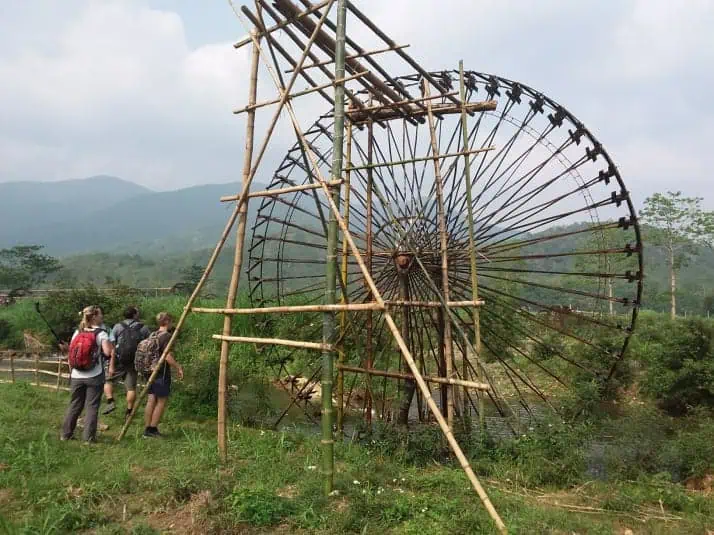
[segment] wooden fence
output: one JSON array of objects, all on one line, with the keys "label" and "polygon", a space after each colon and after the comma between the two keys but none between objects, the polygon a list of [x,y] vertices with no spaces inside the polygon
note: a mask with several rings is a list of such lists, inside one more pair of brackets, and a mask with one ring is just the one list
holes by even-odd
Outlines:
[{"label": "wooden fence", "polygon": [[[34,380],[30,382],[35,386],[60,390],[69,391],[70,368],[66,359],[58,358],[51,360],[46,358],[50,355],[37,353],[31,354],[27,352],[8,351],[0,354],[0,365],[5,361],[9,361],[9,367],[0,366],[0,377],[4,376],[9,378],[0,378],[0,383],[14,383],[28,374],[33,374]],[[56,381],[50,383],[39,380],[41,376],[55,377]],[[49,366],[56,367],[56,371],[47,369]],[[23,357],[18,358],[19,354]]]}]

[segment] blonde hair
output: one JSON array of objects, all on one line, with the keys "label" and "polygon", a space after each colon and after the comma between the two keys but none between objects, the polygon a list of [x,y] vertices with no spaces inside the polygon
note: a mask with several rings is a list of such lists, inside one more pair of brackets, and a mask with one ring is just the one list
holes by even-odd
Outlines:
[{"label": "blonde hair", "polygon": [[171,322],[173,322],[173,317],[167,312],[160,312],[156,317],[156,321],[159,326],[164,326]]},{"label": "blonde hair", "polygon": [[95,305],[91,305],[84,308],[79,314],[81,318],[79,326],[79,331],[93,327],[93,321],[96,316],[102,312],[101,308]]}]

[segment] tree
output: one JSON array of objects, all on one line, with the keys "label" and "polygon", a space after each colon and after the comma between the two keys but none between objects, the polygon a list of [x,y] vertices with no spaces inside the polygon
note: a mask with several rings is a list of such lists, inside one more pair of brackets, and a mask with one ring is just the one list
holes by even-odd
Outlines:
[{"label": "tree", "polygon": [[62,268],[60,263],[56,258],[39,252],[45,247],[38,245],[20,245],[9,249],[0,249],[0,288],[32,288],[44,282],[50,274],[57,272]]},{"label": "tree", "polygon": [[641,221],[648,226],[646,234],[650,242],[654,245],[663,248],[667,255],[670,278],[670,286],[669,290],[671,307],[671,317],[676,318],[676,281],[678,272],[682,266],[686,265],[690,259],[698,254],[699,247],[704,246],[712,247],[714,239],[714,212],[703,211],[700,205],[702,198],[697,197],[693,198],[683,197],[680,191],[674,192],[668,191],[666,195],[657,193],[646,199],[644,208],[640,212]]}]

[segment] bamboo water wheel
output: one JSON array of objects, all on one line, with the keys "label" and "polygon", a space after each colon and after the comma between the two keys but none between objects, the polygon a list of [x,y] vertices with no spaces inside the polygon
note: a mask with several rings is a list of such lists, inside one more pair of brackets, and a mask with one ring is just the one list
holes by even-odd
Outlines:
[{"label": "bamboo water wheel", "polygon": [[[621,359],[633,329],[642,290],[641,241],[633,204],[614,162],[594,135],[570,112],[550,98],[523,84],[481,72],[464,72],[465,93],[471,115],[467,118],[468,146],[463,145],[460,112],[441,95],[405,114],[384,108],[371,120],[354,108],[347,111],[345,186],[341,211],[381,293],[390,306],[424,376],[486,382],[492,388],[484,395],[469,389],[455,390],[454,412],[473,415],[492,408],[504,415],[518,411],[527,416],[575,383],[593,381],[603,389]],[[312,189],[262,199],[252,233],[248,271],[253,306],[313,304],[324,302],[328,206]],[[409,380],[398,350],[390,338],[381,312],[340,313],[341,366],[337,405],[361,403],[366,418],[425,419],[428,411]],[[369,303],[373,296],[343,239],[338,240],[338,263],[342,268],[338,293],[346,303]],[[446,323],[435,288],[444,291],[439,221],[443,211],[449,301],[462,304],[455,310],[465,335],[473,341],[479,327],[481,356],[469,352],[462,338]],[[285,157],[272,177],[268,190],[311,184],[314,179],[298,142]],[[281,376],[319,377],[320,359],[297,348],[272,349],[271,358]],[[307,140],[329,176],[334,122],[330,114],[320,118],[306,133]],[[307,338],[319,338],[322,327],[320,312],[302,314],[289,328]],[[447,90],[459,91],[459,71],[431,72]],[[444,384],[430,382],[443,409],[449,402]],[[404,87],[419,90],[423,77],[416,75],[398,79]],[[472,252],[476,254],[477,294],[469,271]],[[474,244],[469,243],[468,196],[472,207]],[[425,110],[429,102],[434,116],[434,144]],[[467,152],[470,177],[469,193],[465,170]],[[474,294],[485,303],[473,307]],[[396,377],[402,385],[389,387]]]}]

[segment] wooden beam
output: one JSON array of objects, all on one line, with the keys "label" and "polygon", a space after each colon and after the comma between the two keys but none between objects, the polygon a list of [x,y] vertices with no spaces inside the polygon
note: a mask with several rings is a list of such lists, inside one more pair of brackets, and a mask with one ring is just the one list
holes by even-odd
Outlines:
[{"label": "wooden beam", "polygon": [[[414,381],[415,376],[404,373],[362,368],[338,364],[337,368],[347,372],[361,373],[377,376]],[[460,386],[482,391],[487,391],[491,388],[487,383],[483,383],[458,379],[450,379],[442,377],[426,376],[422,375],[422,379],[427,382]]]},{"label": "wooden beam", "polygon": [[278,345],[323,351],[333,349],[331,344],[316,343],[293,340],[273,338],[246,337],[238,336],[230,336],[214,334],[212,338],[217,340],[235,343],[248,343],[264,345]]}]

